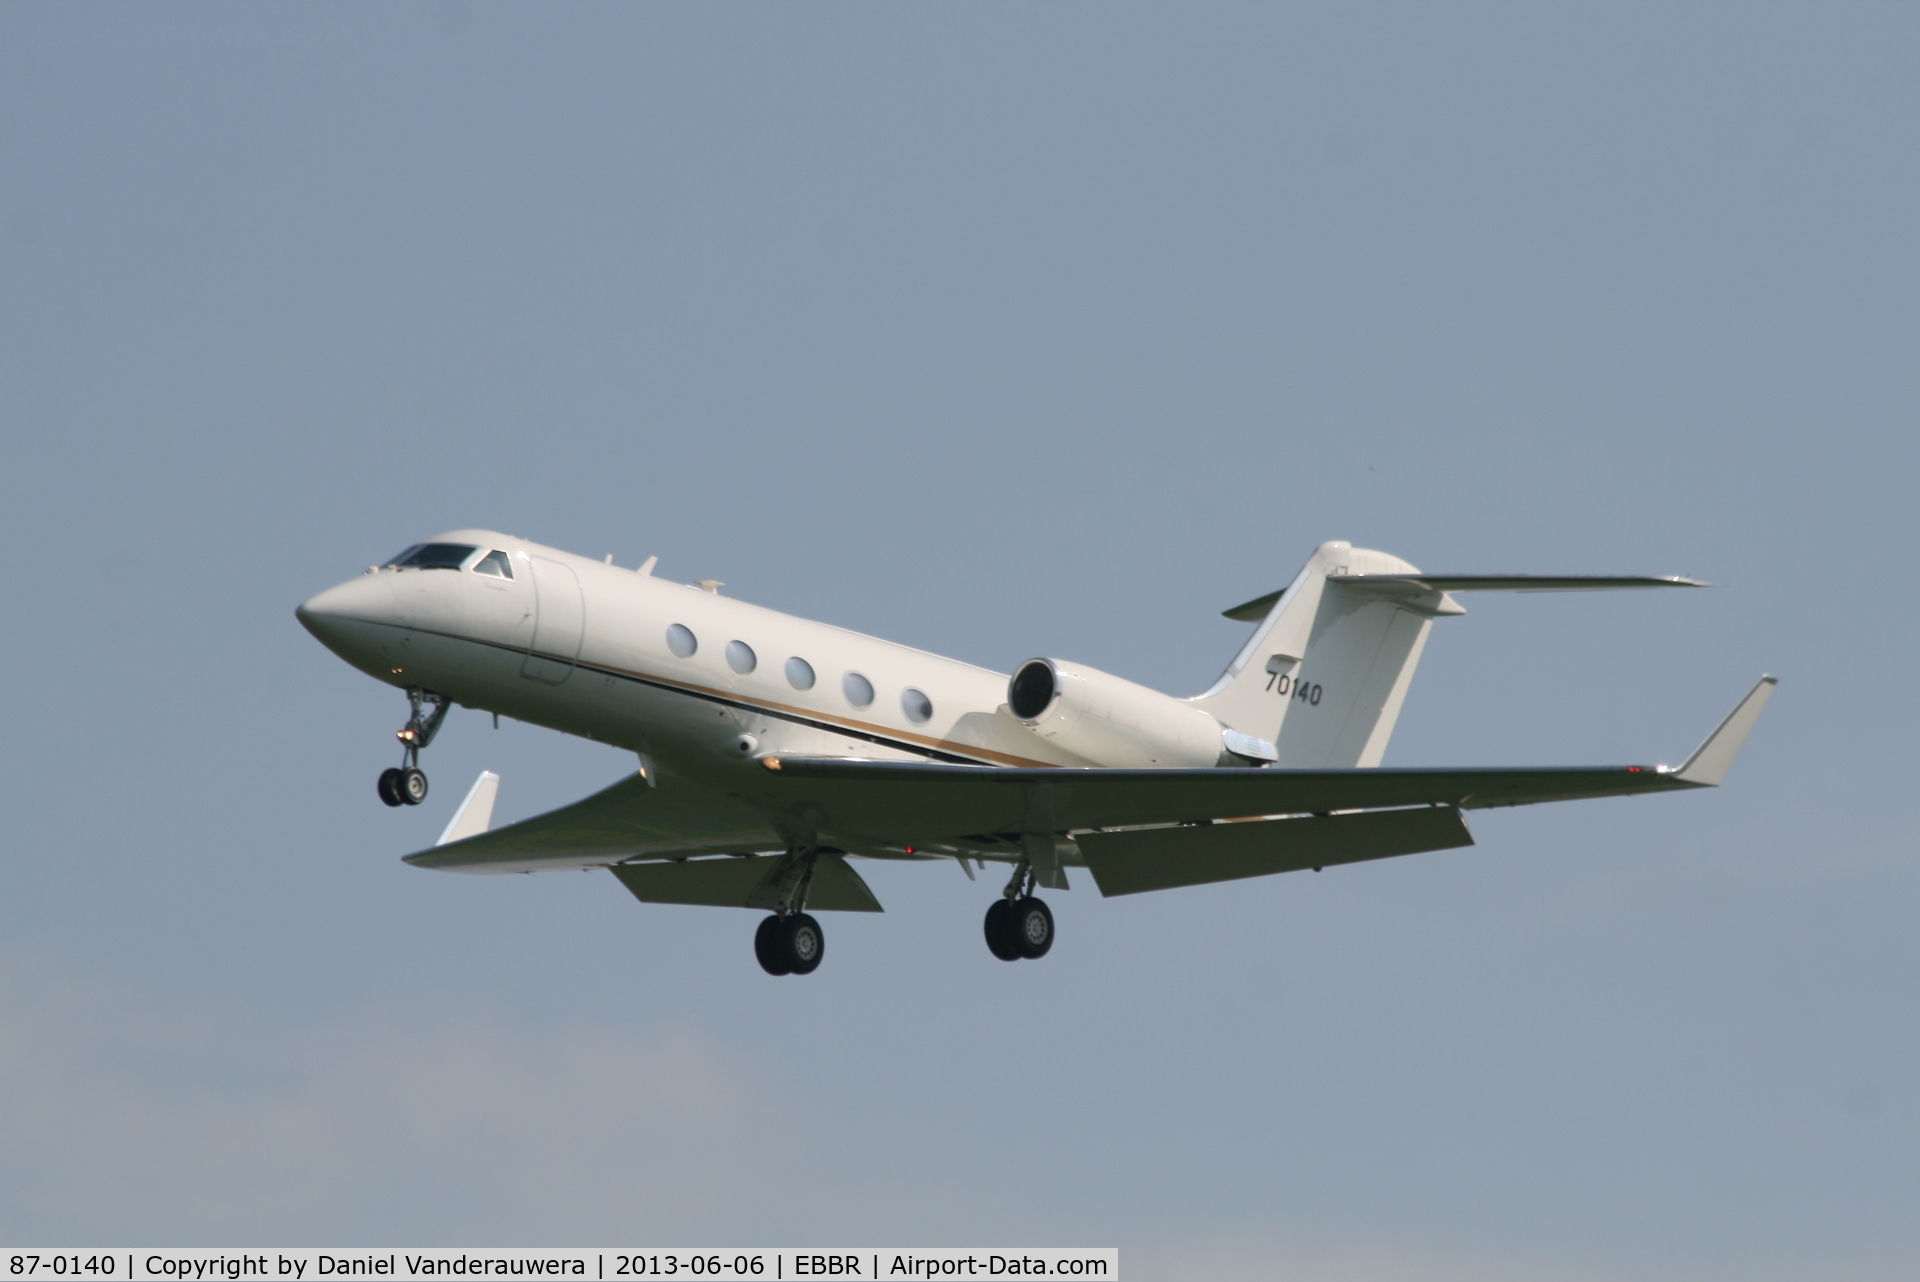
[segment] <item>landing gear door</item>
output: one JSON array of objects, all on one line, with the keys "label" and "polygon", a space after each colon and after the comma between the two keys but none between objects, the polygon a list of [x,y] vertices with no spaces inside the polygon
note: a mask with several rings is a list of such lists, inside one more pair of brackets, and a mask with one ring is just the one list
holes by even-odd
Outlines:
[{"label": "landing gear door", "polygon": [[522,668],[522,676],[547,684],[562,684],[572,673],[582,645],[585,613],[583,592],[575,572],[563,563],[539,557],[531,557],[536,604],[533,638]]}]

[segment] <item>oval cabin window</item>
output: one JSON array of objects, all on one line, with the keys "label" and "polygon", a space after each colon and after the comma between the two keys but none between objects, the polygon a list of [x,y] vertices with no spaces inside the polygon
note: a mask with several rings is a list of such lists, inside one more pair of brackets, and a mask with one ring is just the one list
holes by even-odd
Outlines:
[{"label": "oval cabin window", "polygon": [[915,724],[924,724],[930,720],[933,714],[933,706],[929,697],[923,692],[915,688],[908,688],[902,692],[901,702],[903,710],[909,721]]},{"label": "oval cabin window", "polygon": [[858,708],[865,708],[871,705],[875,696],[874,688],[869,680],[861,673],[849,671],[843,677],[843,692],[848,702]]},{"label": "oval cabin window", "polygon": [[697,650],[698,644],[694,633],[685,626],[677,623],[667,628],[667,641],[670,651],[676,656],[684,659],[692,656]]},{"label": "oval cabin window", "polygon": [[790,685],[797,690],[809,690],[814,686],[816,679],[815,671],[807,661],[798,657],[790,657],[785,664],[785,675]]},{"label": "oval cabin window", "polygon": [[753,672],[757,665],[757,658],[752,648],[742,641],[734,640],[729,643],[726,650],[726,656],[729,666],[736,672],[743,675]]}]

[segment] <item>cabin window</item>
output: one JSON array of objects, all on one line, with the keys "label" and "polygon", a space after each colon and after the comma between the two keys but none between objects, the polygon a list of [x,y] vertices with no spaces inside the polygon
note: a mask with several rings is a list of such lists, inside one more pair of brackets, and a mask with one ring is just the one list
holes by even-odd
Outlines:
[{"label": "cabin window", "polygon": [[698,643],[694,633],[684,625],[676,623],[668,627],[666,635],[670,651],[679,658],[689,658],[697,651]]},{"label": "cabin window", "polygon": [[388,564],[393,568],[438,569],[458,570],[478,548],[471,545],[428,543],[414,546]]},{"label": "cabin window", "polygon": [[785,675],[790,685],[797,690],[810,690],[815,685],[816,677],[813,667],[805,660],[796,656],[788,659],[785,665]]},{"label": "cabin window", "polygon": [[473,567],[476,573],[510,580],[514,578],[509,557],[504,551],[492,550]]},{"label": "cabin window", "polygon": [[842,685],[843,693],[849,703],[858,708],[865,708],[872,704],[875,696],[875,690],[868,678],[857,672],[849,671],[843,676]]},{"label": "cabin window", "polygon": [[904,690],[901,697],[902,708],[909,721],[915,724],[924,724],[930,720],[933,714],[933,706],[929,697],[922,691],[911,687]]},{"label": "cabin window", "polygon": [[727,645],[726,658],[729,665],[735,672],[744,675],[753,672],[757,665],[757,656],[750,646],[740,640],[733,640]]}]

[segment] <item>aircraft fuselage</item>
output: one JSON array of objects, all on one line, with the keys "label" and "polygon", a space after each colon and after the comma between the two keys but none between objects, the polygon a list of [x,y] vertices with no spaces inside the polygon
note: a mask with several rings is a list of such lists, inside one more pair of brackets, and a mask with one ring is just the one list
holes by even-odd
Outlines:
[{"label": "aircraft fuselage", "polygon": [[[768,752],[1035,766],[1085,764],[1029,732],[998,709],[1006,699],[1007,675],[933,654],[489,531],[463,529],[436,537],[431,546],[472,546],[466,567],[377,568],[315,596],[297,611],[301,622],[330,649],[362,671],[395,687],[430,689],[468,706],[627,749],[694,776],[722,782]],[[506,553],[511,578],[470,568],[494,549]]]},{"label": "aircraft fuselage", "polygon": [[632,571],[483,529],[448,532],[303,603],[297,617],[318,639],[357,668],[408,693],[414,714],[399,734],[403,763],[380,774],[377,793],[389,807],[422,803],[429,789],[418,759],[456,702],[639,753],[640,770],[576,804],[491,829],[497,775],[482,773],[434,846],[405,857],[418,866],[479,873],[604,866],[640,901],[763,908],[754,953],[769,974],[806,974],[819,965],[825,937],[809,909],[878,912],[879,902],[846,858],[953,858],[970,879],[991,859],[1013,866],[982,927],[991,952],[1005,961],[1045,956],[1055,937],[1051,911],[1034,890],[1068,888],[1067,865],[1089,868],[1103,894],[1130,894],[1471,845],[1465,810],[1709,786],[1720,783],[1775,684],[1764,677],[1681,767],[1381,768],[1381,760],[1433,620],[1462,614],[1451,592],[1701,586],[1674,576],[1426,575],[1397,557],[1335,540],[1321,544],[1289,586],[1226,613],[1257,625],[1219,680],[1202,695],[1181,700],[1071,661],[1038,657],[1005,674],[718,595],[718,583],[678,584]]}]

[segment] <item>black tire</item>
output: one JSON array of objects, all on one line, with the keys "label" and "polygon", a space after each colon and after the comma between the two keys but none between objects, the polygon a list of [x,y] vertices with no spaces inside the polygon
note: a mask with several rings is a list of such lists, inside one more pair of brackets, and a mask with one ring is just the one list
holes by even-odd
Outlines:
[{"label": "black tire", "polygon": [[994,900],[986,912],[984,930],[987,947],[997,959],[1010,962],[1020,959],[1021,954],[1015,942],[1012,904],[1005,898]]},{"label": "black tire", "polygon": [[417,805],[424,801],[428,794],[428,782],[425,773],[416,767],[409,767],[399,771],[395,790],[406,805]]},{"label": "black tire", "polygon": [[389,807],[397,807],[404,804],[399,788],[399,779],[401,772],[398,768],[388,768],[380,774],[377,789],[381,801]]},{"label": "black tire", "polygon": [[1037,959],[1044,956],[1051,948],[1054,938],[1054,924],[1051,912],[1047,905],[1038,898],[1028,897],[1015,902],[1012,911],[1013,938],[1021,956],[1028,959]]},{"label": "black tire", "polygon": [[762,968],[770,975],[785,975],[792,971],[785,952],[781,929],[782,919],[777,916],[770,916],[763,919],[756,931],[754,942],[755,956]]},{"label": "black tire", "polygon": [[817,921],[808,914],[800,913],[784,919],[781,936],[785,958],[791,966],[791,973],[802,975],[809,974],[818,968],[824,955],[824,935]]}]

